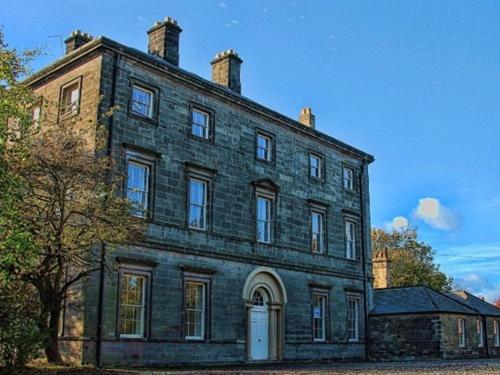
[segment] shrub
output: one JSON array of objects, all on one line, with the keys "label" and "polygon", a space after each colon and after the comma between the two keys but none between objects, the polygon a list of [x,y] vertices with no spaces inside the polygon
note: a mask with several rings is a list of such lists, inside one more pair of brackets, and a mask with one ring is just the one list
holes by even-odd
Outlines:
[{"label": "shrub", "polygon": [[32,289],[24,283],[17,282],[8,286],[4,285],[0,285],[0,365],[11,367],[22,367],[34,357],[43,345],[43,338],[38,328],[36,321],[38,314],[38,304]]}]

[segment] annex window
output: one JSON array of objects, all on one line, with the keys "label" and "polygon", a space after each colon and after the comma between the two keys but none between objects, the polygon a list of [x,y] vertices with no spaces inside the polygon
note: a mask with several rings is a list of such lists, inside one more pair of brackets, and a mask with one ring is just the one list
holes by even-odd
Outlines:
[{"label": "annex window", "polygon": [[478,347],[483,347],[484,345],[484,333],[483,322],[481,319],[477,319],[476,324],[477,333],[478,341]]},{"label": "annex window", "polygon": [[126,272],[122,272],[120,280],[120,322],[119,327],[120,337],[137,338],[143,338],[145,334],[146,304],[147,276],[141,274],[137,274]]},{"label": "annex window", "polygon": [[272,200],[266,197],[257,195],[256,199],[257,223],[257,241],[265,243],[271,243],[271,220]]},{"label": "annex window", "polygon": [[138,115],[149,118],[153,118],[154,96],[153,91],[144,88],[137,85],[133,85],[132,89],[131,108],[131,112]]},{"label": "annex window", "polygon": [[311,248],[312,252],[317,253],[324,253],[324,213],[317,211],[311,211]]},{"label": "annex window", "polygon": [[185,339],[192,340],[201,340],[205,339],[206,325],[206,303],[207,285],[205,282],[201,282],[189,280],[185,282],[184,297],[184,333]]},{"label": "annex window", "polygon": [[207,229],[207,207],[208,185],[207,181],[192,177],[189,177],[189,212],[188,223],[190,228],[205,230]]},{"label": "annex window", "polygon": [[260,133],[257,133],[256,140],[256,156],[258,159],[271,162],[272,161],[273,147],[273,141],[271,137]]},{"label": "annex window", "polygon": [[63,86],[61,90],[61,98],[60,109],[62,117],[70,117],[79,113],[80,99],[80,81],[79,79]]},{"label": "annex window", "polygon": [[318,155],[314,154],[310,153],[312,154],[309,154],[310,176],[316,178],[320,179],[323,177],[322,174],[322,158]]},{"label": "annex window", "polygon": [[139,217],[145,217],[149,216],[151,209],[150,210],[152,177],[154,165],[154,159],[151,157],[141,153],[130,150],[126,150],[126,171],[127,175],[126,180],[126,197],[132,204],[132,214]]},{"label": "annex window", "polygon": [[314,341],[320,342],[326,340],[326,316],[327,296],[323,294],[319,294],[313,293],[312,300],[312,310],[313,332],[313,337]]},{"label": "annex window", "polygon": [[205,139],[210,139],[210,115],[206,112],[196,109],[192,109],[191,117],[192,115],[191,134],[194,136]]},{"label": "annex window", "polygon": [[494,320],[496,321],[493,321],[494,337],[494,345],[495,347],[499,347],[500,345],[500,329],[499,325],[500,325],[498,320]]},{"label": "annex window", "polygon": [[346,258],[349,259],[356,259],[356,223],[350,220],[346,220],[345,223],[345,238],[346,254]]},{"label": "annex window", "polygon": [[350,167],[344,166],[343,169],[343,185],[344,189],[350,190],[354,190],[354,175],[355,177],[354,169]]},{"label": "annex window", "polygon": [[348,297],[347,302],[347,313],[348,319],[347,324],[348,340],[352,342],[359,340],[359,298]]},{"label": "annex window", "polygon": [[462,348],[466,346],[465,326],[465,320],[463,319],[458,319],[458,332],[459,346]]}]

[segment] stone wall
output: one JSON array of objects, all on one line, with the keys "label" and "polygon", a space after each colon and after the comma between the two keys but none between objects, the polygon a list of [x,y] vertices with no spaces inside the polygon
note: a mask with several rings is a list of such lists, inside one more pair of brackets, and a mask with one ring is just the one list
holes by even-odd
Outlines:
[{"label": "stone wall", "polygon": [[[193,89],[164,74],[141,67],[137,62],[124,57],[118,64],[116,88],[116,104],[122,109],[115,114],[113,124],[113,148],[119,164],[123,164],[123,145],[128,144],[159,155],[156,168],[153,216],[146,241],[141,246],[122,253],[129,256],[147,254],[158,261],[153,283],[151,326],[151,337],[146,341],[126,342],[116,337],[116,276],[107,276],[103,354],[105,363],[148,363],[245,361],[245,318],[241,293],[246,276],[258,266],[272,266],[283,278],[289,297],[285,310],[284,359],[364,358],[364,326],[360,330],[361,343],[346,343],[346,293],[354,291],[363,299],[363,269],[361,259],[361,241],[358,241],[358,260],[347,260],[345,254],[344,219],[348,216],[358,219],[358,240],[360,235],[361,211],[359,192],[345,191],[342,187],[342,167],[345,163],[361,169],[359,160],[294,129],[249,112],[212,93],[211,88]],[[181,335],[181,275],[179,264],[185,262],[198,266],[203,265],[216,269],[211,300],[212,311],[211,338],[205,343],[185,343]],[[213,183],[212,221],[208,233],[186,229],[186,162],[217,170]],[[252,182],[261,179],[270,179],[279,187],[276,211],[276,235],[273,245],[260,244],[255,241]],[[329,343],[313,344],[311,333],[310,281],[328,286],[331,313]],[[133,80],[152,86],[159,94],[158,114],[152,122],[132,116],[128,113],[130,89]],[[308,198],[327,204],[327,242],[325,255],[311,254],[309,224],[310,205]],[[200,106],[213,114],[215,134],[213,141],[203,141],[190,136],[190,107]],[[274,135],[276,151],[274,163],[265,163],[255,159],[255,135],[258,128]],[[88,291],[86,334],[91,340],[95,335],[97,279]],[[308,151],[314,151],[323,155],[325,162],[325,179],[319,182],[308,177]],[[103,76],[101,90],[105,98],[110,98],[113,58],[105,54],[103,61]],[[370,246],[369,225],[368,179],[366,165],[363,182],[365,202],[365,245]],[[367,270],[370,269],[371,255],[367,254]],[[361,316],[365,310],[361,304]],[[91,360],[93,354],[85,354]]]},{"label": "stone wall", "polygon": [[[473,358],[484,357],[486,356],[485,347],[481,348],[478,345],[478,338],[476,324],[478,316],[470,315],[448,314],[441,314],[442,329],[441,340],[440,344],[443,358]],[[466,345],[462,349],[459,345],[458,324],[458,319],[464,319],[465,323]]]},{"label": "stone wall", "polygon": [[[246,360],[246,340],[245,301],[242,294],[246,278],[257,266],[252,264],[184,254],[162,250],[135,247],[115,251],[111,257],[131,257],[135,260],[157,264],[152,270],[151,299],[148,323],[149,336],[145,339],[129,340],[120,338],[117,332],[118,286],[118,272],[113,272],[106,275],[103,339],[103,363],[107,365],[124,364],[146,364],[150,365],[215,362],[242,362]],[[364,359],[363,321],[360,328],[361,340],[355,344],[347,341],[346,320],[346,293],[363,288],[360,281],[298,271],[292,267],[275,269],[283,281],[288,298],[284,314],[284,360],[303,360],[343,358]],[[183,270],[187,268],[211,270],[210,312],[206,327],[210,333],[205,341],[195,342],[184,340],[182,330],[182,298]],[[312,338],[311,319],[311,285],[321,285],[328,288],[329,312],[327,327],[327,342],[315,343]],[[88,355],[89,362],[93,360],[92,355]]]},{"label": "stone wall", "polygon": [[488,346],[488,353],[490,357],[500,357],[500,345],[496,346],[495,344],[494,337],[494,320],[498,321],[499,329],[500,331],[500,317],[486,317],[487,340]]},{"label": "stone wall", "polygon": [[410,360],[418,358],[440,358],[440,346],[439,342],[441,327],[440,318],[438,314],[402,314],[400,315],[371,315],[369,319],[369,357],[373,360]]}]

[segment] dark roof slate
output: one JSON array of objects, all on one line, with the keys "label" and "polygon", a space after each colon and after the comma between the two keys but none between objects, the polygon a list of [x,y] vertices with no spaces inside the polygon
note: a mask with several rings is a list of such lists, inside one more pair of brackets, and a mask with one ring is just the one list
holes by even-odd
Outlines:
[{"label": "dark roof slate", "polygon": [[495,316],[500,316],[500,309],[478,297],[466,291],[454,291],[456,292],[446,293],[446,295],[455,300],[464,304],[477,311],[482,315]]},{"label": "dark roof slate", "polygon": [[424,286],[417,286],[413,287],[408,287],[377,289],[374,292],[374,298],[375,306],[371,313],[375,315],[394,314],[423,313],[439,313],[444,312],[466,314],[478,314],[474,310],[460,303],[455,300]]}]

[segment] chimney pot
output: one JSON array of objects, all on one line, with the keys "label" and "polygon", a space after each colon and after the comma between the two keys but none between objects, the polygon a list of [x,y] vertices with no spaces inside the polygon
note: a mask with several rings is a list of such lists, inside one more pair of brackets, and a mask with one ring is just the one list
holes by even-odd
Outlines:
[{"label": "chimney pot", "polygon": [[307,107],[305,108],[304,108],[300,111],[299,122],[306,126],[307,126],[314,129],[315,127],[315,116],[312,112],[312,108]]},{"label": "chimney pot", "polygon": [[179,66],[179,40],[182,30],[179,26],[176,20],[171,17],[166,17],[161,21],[156,21],[154,25],[147,32],[149,37],[148,46],[148,52],[153,55],[160,57],[164,60],[174,65]]},{"label": "chimney pot", "polygon": [[231,49],[226,49],[228,50],[216,54],[214,59],[211,63],[212,67],[212,81],[228,88],[235,92],[241,94],[240,68],[243,61],[235,50]]},{"label": "chimney pot", "polygon": [[64,41],[66,46],[66,54],[68,54],[79,48],[93,39],[93,38],[90,34],[83,32],[78,29],[76,29],[70,34],[68,38]]}]

